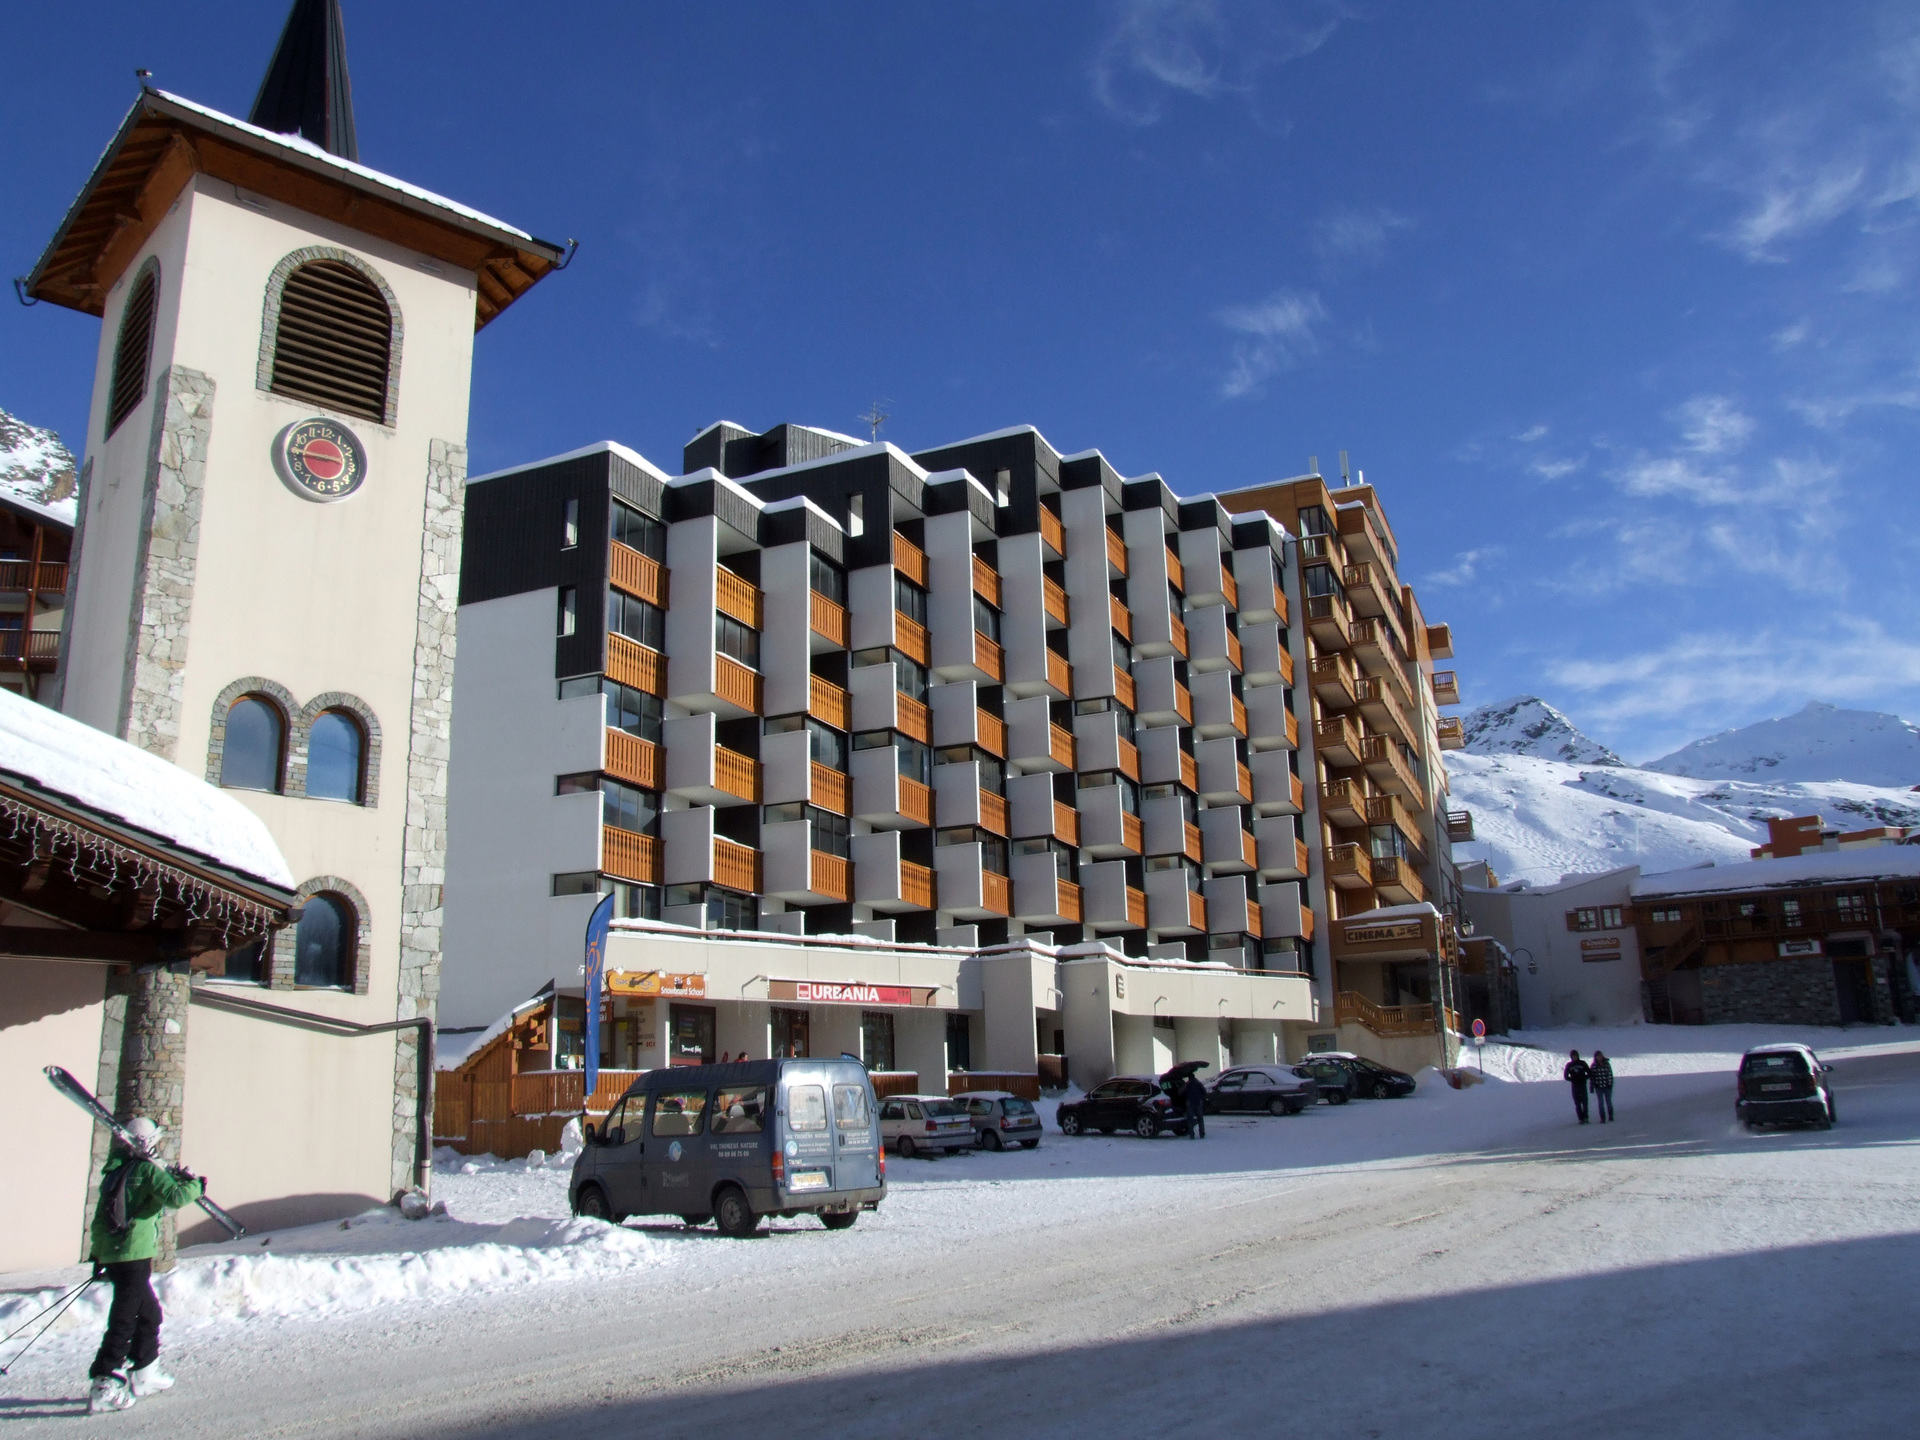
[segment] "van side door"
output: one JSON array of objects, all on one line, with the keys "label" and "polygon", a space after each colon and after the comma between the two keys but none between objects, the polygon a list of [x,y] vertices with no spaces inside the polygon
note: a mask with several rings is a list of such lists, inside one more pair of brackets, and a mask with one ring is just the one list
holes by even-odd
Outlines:
[{"label": "van side door", "polygon": [[708,1089],[704,1083],[675,1083],[670,1079],[651,1094],[648,1118],[648,1151],[646,1162],[651,1213],[699,1215],[710,1211],[711,1193],[707,1127]]},{"label": "van side door", "polygon": [[609,1115],[598,1133],[595,1176],[607,1194],[610,1208],[616,1216],[648,1213],[644,1121],[646,1098],[642,1093],[624,1098]]}]

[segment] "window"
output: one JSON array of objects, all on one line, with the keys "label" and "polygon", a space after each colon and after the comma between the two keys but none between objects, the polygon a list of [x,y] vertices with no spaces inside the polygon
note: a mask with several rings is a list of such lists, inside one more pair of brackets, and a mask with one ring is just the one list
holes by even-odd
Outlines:
[{"label": "window", "polygon": [[574,635],[577,629],[577,592],[575,587],[559,587],[558,596],[557,636],[568,637]]},{"label": "window", "polygon": [[303,987],[350,988],[352,981],[351,959],[356,943],[354,918],[351,909],[341,898],[327,892],[307,897],[302,906],[302,916],[296,927],[295,983]]},{"label": "window", "polygon": [[611,502],[610,533],[612,539],[656,561],[664,560],[665,544],[665,527],[661,522],[614,498]]},{"label": "window", "polygon": [[1132,646],[1116,632],[1110,632],[1113,663],[1116,668],[1130,673],[1133,660]]},{"label": "window", "polygon": [[947,1067],[949,1071],[966,1071],[971,1069],[971,1034],[969,1017],[964,1013],[948,1012],[946,1019],[946,1039]]},{"label": "window", "polygon": [[777,1058],[806,1058],[810,1053],[810,1013],[803,1008],[771,1007],[770,1024],[773,1056]]},{"label": "window", "polygon": [[717,889],[708,890],[705,907],[705,924],[708,929],[731,930],[752,930],[758,928],[758,905],[755,897]]},{"label": "window", "polygon": [[1837,918],[1841,923],[1864,923],[1866,919],[1865,897],[1860,894],[1841,894],[1835,896],[1834,901]]},{"label": "window", "polygon": [[258,695],[246,695],[234,702],[227,715],[220,784],[226,788],[242,788],[277,793],[281,792],[285,749],[286,719],[275,702]]},{"label": "window", "polygon": [[809,806],[807,817],[811,825],[811,849],[845,859],[850,857],[850,827],[848,818],[816,807]]},{"label": "window", "polygon": [[1334,533],[1334,527],[1323,506],[1309,505],[1300,508],[1298,513],[1300,533],[1304,535],[1330,535]]},{"label": "window", "polygon": [[703,1089],[687,1089],[661,1092],[654,1097],[653,1115],[650,1133],[656,1137],[687,1137],[702,1133],[708,1096]]},{"label": "window", "polygon": [[809,719],[807,723],[810,757],[812,761],[844,773],[848,768],[848,737],[843,733],[817,720]]},{"label": "window", "polygon": [[1600,910],[1600,929],[1618,929],[1623,927],[1623,911],[1621,906],[1602,906]]},{"label": "window", "polygon": [[[1797,898],[1788,897],[1781,901],[1781,916],[1783,928],[1795,929],[1801,928],[1803,921],[1801,901]],[[1668,912],[1677,919],[1679,912]]]},{"label": "window", "polygon": [[119,426],[140,404],[146,393],[156,311],[158,267],[150,264],[137,277],[123,309],[112,369],[105,434],[110,437]]},{"label": "window", "polygon": [[976,593],[972,596],[974,629],[996,643],[1001,641],[1001,614],[982,597]]},{"label": "window", "polygon": [[306,793],[311,797],[362,803],[364,782],[363,761],[364,735],[358,720],[345,711],[330,710],[321,713],[312,724],[309,735]]},{"label": "window", "polygon": [[790,1129],[797,1132],[821,1132],[827,1129],[827,1109],[825,1091],[821,1085],[793,1085],[787,1092],[787,1110]]},{"label": "window", "polygon": [[898,652],[893,652],[892,657],[896,679],[896,689],[898,693],[916,702],[925,703],[930,682],[927,668]]},{"label": "window", "polygon": [[834,565],[817,551],[809,550],[809,573],[810,589],[832,602],[844,607],[847,603],[847,579],[844,571]]},{"label": "window", "polygon": [[865,1131],[871,1124],[866,1087],[838,1083],[833,1088],[835,1127],[842,1131]]},{"label": "window", "polygon": [[1344,589],[1334,574],[1331,565],[1315,564],[1304,567],[1302,574],[1303,587],[1308,597],[1321,597],[1331,595],[1344,596]]},{"label": "window", "polygon": [[600,779],[599,786],[602,794],[603,825],[645,835],[653,835],[658,833],[659,795],[608,777]]},{"label": "window", "polygon": [[894,1018],[891,1013],[880,1011],[863,1011],[861,1015],[861,1059],[869,1070],[888,1072],[895,1069]]},{"label": "window", "polygon": [[608,593],[607,625],[609,630],[648,648],[656,650],[664,650],[664,612],[658,607],[609,586]]},{"label": "window", "polygon": [[[1678,923],[1681,918],[1681,912],[1676,908],[1652,909],[1647,916],[1650,924],[1667,924]],[[1797,911],[1797,901],[1785,901],[1785,905],[1792,907]]]},{"label": "window", "polygon": [[551,880],[551,894],[555,897],[560,897],[595,894],[599,893],[601,876],[594,871],[554,873]]},{"label": "window", "polygon": [[656,887],[598,876],[599,893],[612,895],[614,899],[614,914],[616,918],[633,919],[638,918],[660,920],[660,891]]},{"label": "window", "polygon": [[663,701],[659,698],[611,679],[591,675],[569,678],[558,683],[558,698],[566,699],[584,695],[604,694],[607,698],[605,709],[605,725],[651,742],[660,744]]},{"label": "window", "polygon": [[759,669],[759,632],[729,616],[715,612],[715,644],[717,652],[753,669]]},{"label": "window", "polygon": [[895,578],[895,609],[923,627],[927,624],[928,606],[927,592],[896,573]]},{"label": "window", "polygon": [[712,1134],[760,1134],[764,1129],[768,1092],[765,1086],[723,1088],[716,1094]]},{"label": "window", "polygon": [[267,971],[266,940],[258,940],[228,953],[219,977],[230,982],[261,984],[268,978]]},{"label": "window", "polygon": [[563,513],[563,548],[575,548],[579,542],[579,500],[573,496],[564,500]]},{"label": "window", "polygon": [[920,742],[904,736],[894,735],[894,746],[896,753],[897,774],[925,785],[932,783],[931,767],[932,755],[931,748]]},{"label": "window", "polygon": [[298,267],[287,277],[281,294],[268,387],[272,393],[310,402],[386,424],[393,319],[380,289],[356,268],[338,260],[316,260]]}]

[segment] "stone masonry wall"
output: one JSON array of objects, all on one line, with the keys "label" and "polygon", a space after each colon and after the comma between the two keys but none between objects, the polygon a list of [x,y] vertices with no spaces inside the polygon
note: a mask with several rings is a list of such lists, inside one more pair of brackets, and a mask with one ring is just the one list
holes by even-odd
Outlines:
[{"label": "stone masonry wall", "polygon": [[1702,967],[1700,974],[1705,1023],[1753,1023],[1837,1026],[1840,1018],[1831,959],[1823,956]]}]

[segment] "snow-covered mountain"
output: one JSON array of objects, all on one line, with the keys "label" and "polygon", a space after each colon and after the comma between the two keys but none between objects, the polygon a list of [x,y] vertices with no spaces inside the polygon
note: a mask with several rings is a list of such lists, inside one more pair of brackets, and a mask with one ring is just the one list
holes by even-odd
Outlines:
[{"label": "snow-covered mountain", "polygon": [[30,425],[0,408],[0,494],[45,510],[52,516],[72,525],[77,513],[75,460],[55,432]]},{"label": "snow-covered mountain", "polygon": [[[1473,812],[1476,841],[1455,848],[1456,858],[1486,858],[1501,881],[1524,879],[1540,883],[1637,862],[1650,871],[1677,868],[1707,860],[1738,860],[1767,838],[1767,818],[1814,814],[1845,830],[1882,824],[1920,826],[1920,793],[1906,788],[1918,778],[1898,760],[1910,748],[1920,770],[1920,733],[1896,718],[1814,705],[1799,714],[1698,742],[1649,767],[1629,767],[1546,703],[1530,698],[1477,710],[1467,719],[1468,749],[1447,756],[1451,807]],[[1682,762],[1720,768],[1701,775],[1668,772]],[[1562,748],[1585,753],[1578,762],[1559,757]]]},{"label": "snow-covered mountain", "polygon": [[1463,723],[1467,751],[1483,755],[1512,754],[1584,764],[1617,765],[1625,763],[1613,751],[1584,735],[1564,713],[1536,696],[1523,696],[1479,707],[1465,715]]},{"label": "snow-covered mountain", "polygon": [[1920,785],[1920,728],[1892,714],[1844,709],[1814,701],[1794,715],[1763,721],[1698,740],[1646,765],[1648,769],[1686,777],[1801,781],[1845,778],[1862,783],[1885,786]]}]

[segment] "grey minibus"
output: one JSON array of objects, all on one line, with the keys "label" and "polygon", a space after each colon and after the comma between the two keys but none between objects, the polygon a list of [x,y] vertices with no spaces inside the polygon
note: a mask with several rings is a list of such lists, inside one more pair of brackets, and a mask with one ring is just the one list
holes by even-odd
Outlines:
[{"label": "grey minibus", "polygon": [[691,1227],[713,1219],[727,1236],[749,1236],[766,1215],[817,1214],[828,1229],[850,1228],[863,1208],[874,1208],[886,1194],[884,1153],[871,1081],[864,1066],[853,1059],[770,1059],[659,1069],[639,1077],[598,1127],[589,1125],[569,1183],[573,1213],[617,1222],[631,1215],[675,1214]]}]

